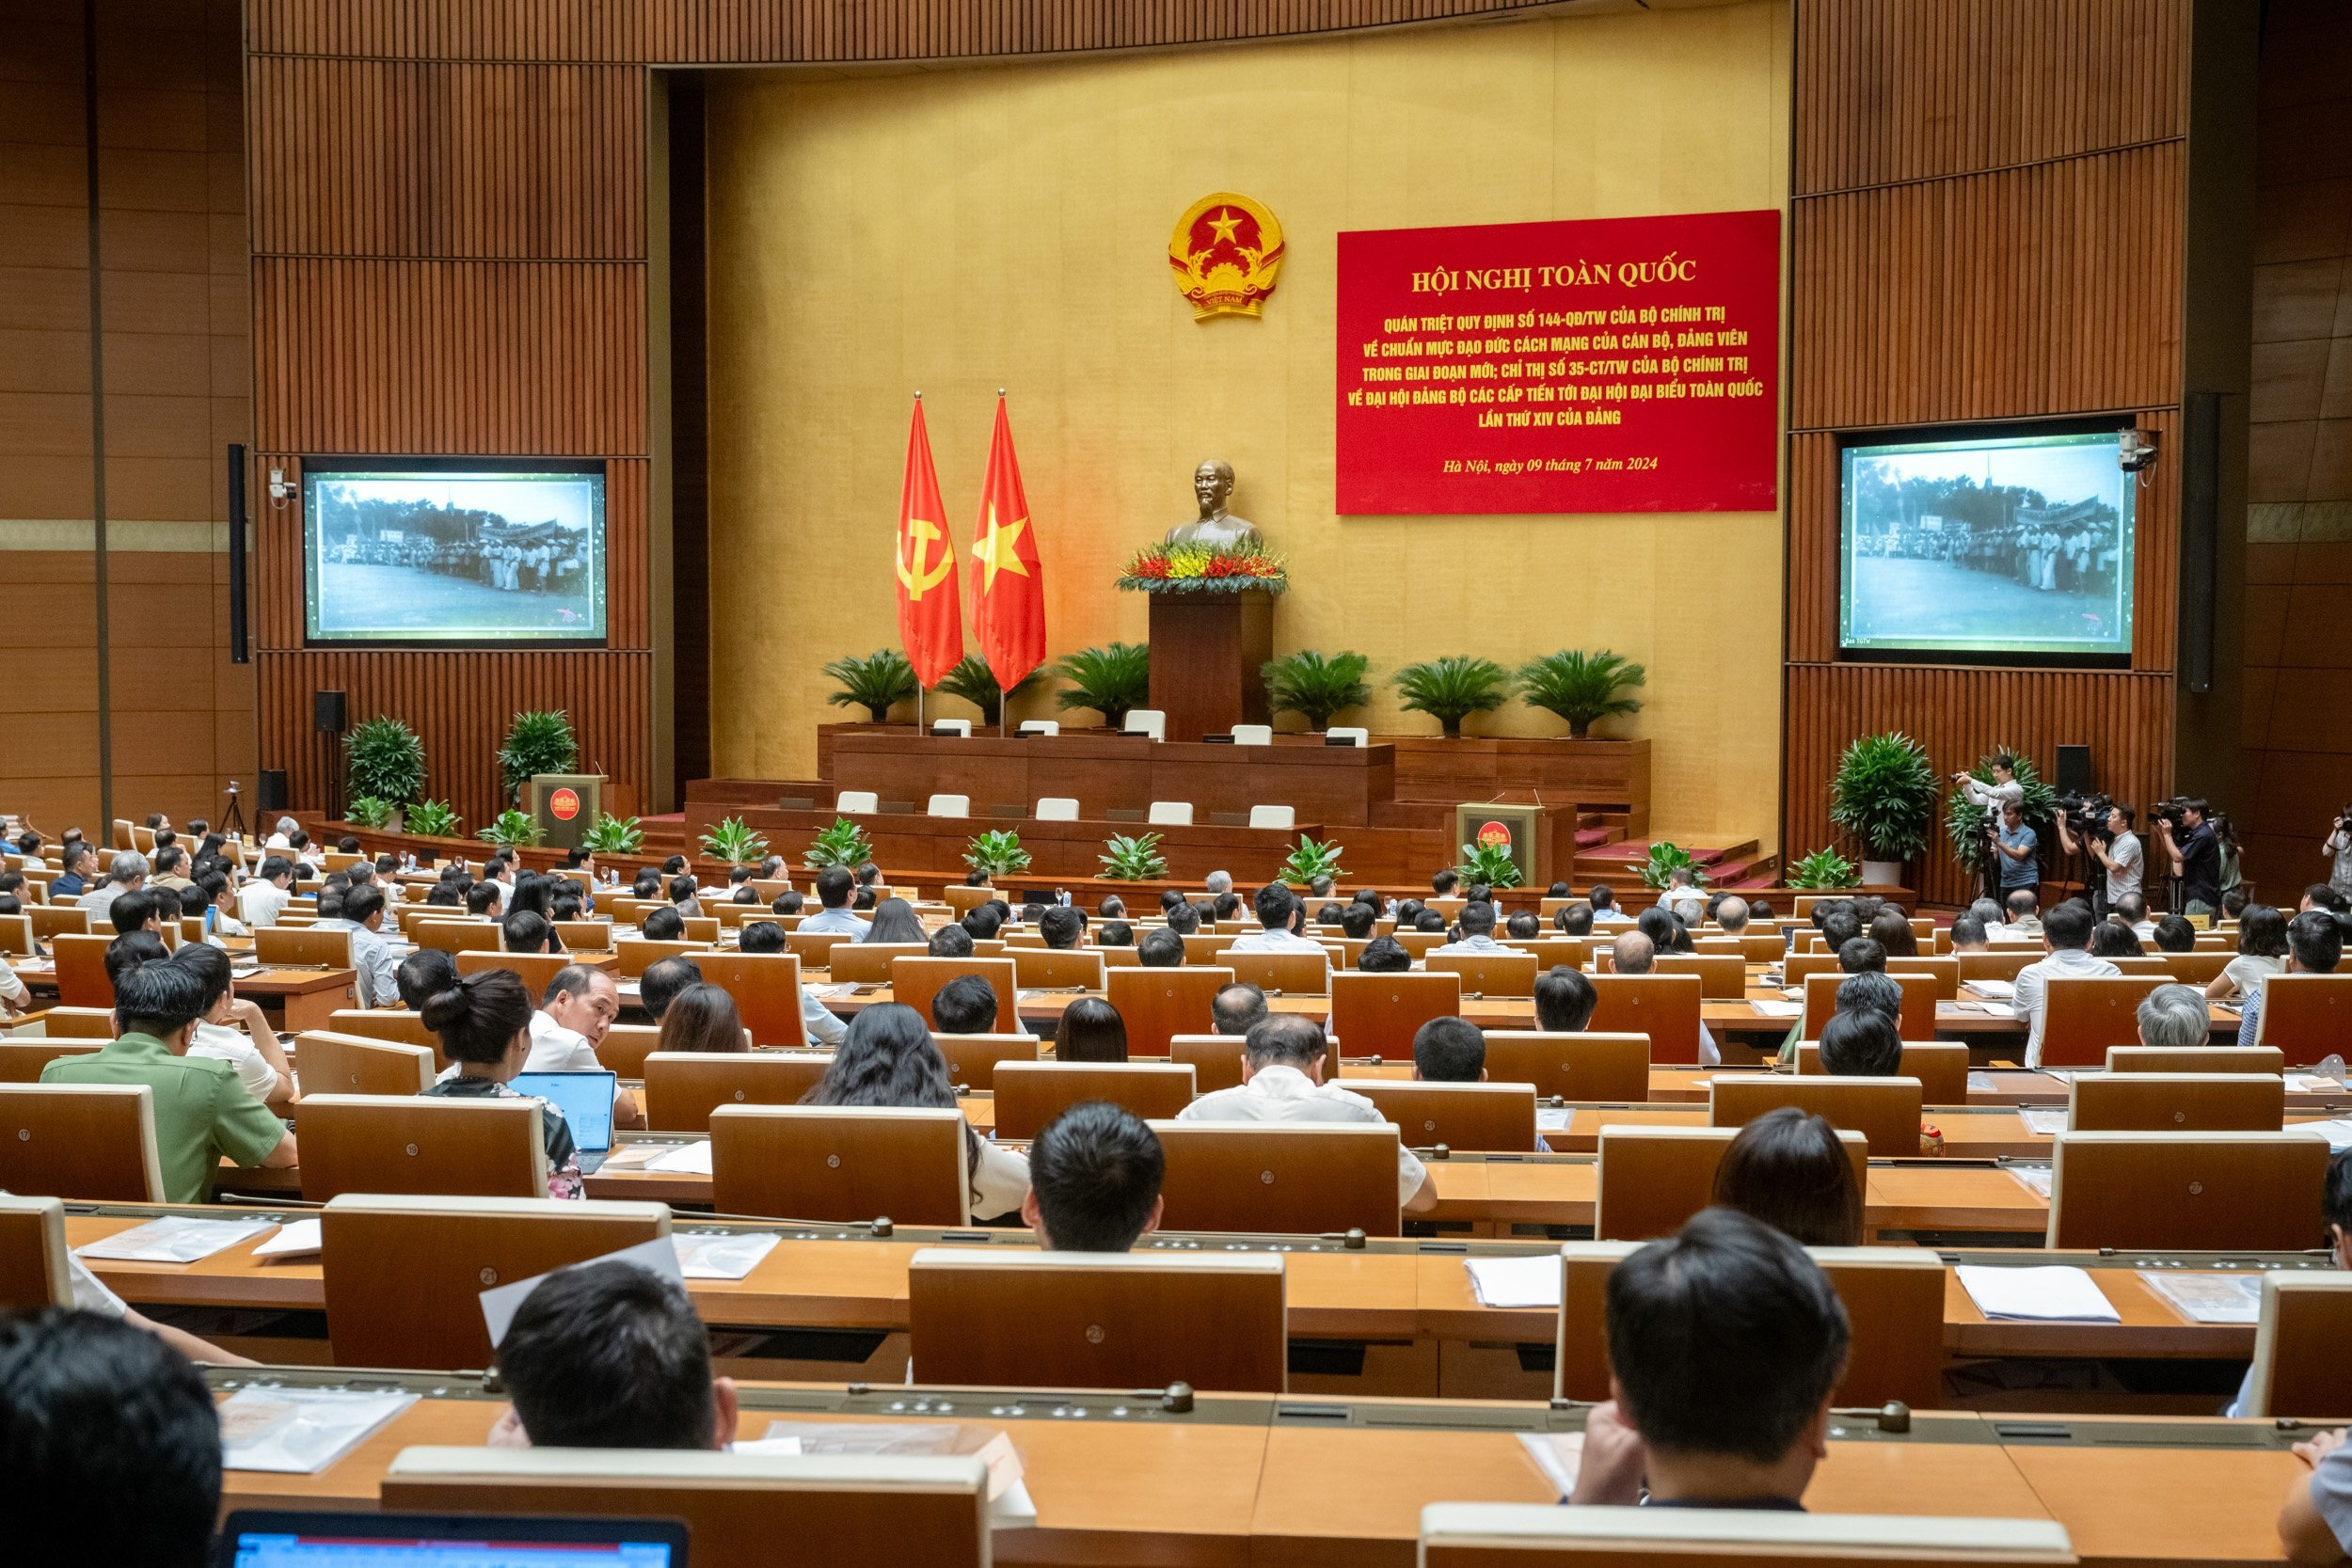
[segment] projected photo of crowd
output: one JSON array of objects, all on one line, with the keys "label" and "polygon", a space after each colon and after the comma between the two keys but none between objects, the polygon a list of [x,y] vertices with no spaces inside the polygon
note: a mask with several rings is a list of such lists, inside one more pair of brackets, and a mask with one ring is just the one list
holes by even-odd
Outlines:
[{"label": "projected photo of crowd", "polygon": [[310,637],[315,641],[601,641],[604,635],[602,474],[329,472],[305,473]]},{"label": "projected photo of crowd", "polygon": [[1844,455],[1842,645],[1850,649],[2129,654],[2133,480],[2118,466],[2114,433],[1847,448]]}]

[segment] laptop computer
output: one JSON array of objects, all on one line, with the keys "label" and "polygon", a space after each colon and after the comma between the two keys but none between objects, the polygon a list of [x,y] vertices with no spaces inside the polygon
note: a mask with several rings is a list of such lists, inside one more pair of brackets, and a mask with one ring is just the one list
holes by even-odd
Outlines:
[{"label": "laptop computer", "polygon": [[689,1534],[684,1524],[666,1520],[567,1518],[517,1515],[475,1516],[253,1511],[231,1513],[215,1546],[215,1568],[687,1568]]},{"label": "laptop computer", "polygon": [[549,1101],[562,1112],[572,1135],[582,1175],[593,1174],[604,1162],[612,1147],[617,1074],[610,1070],[529,1072],[518,1074],[509,1085],[517,1094]]}]

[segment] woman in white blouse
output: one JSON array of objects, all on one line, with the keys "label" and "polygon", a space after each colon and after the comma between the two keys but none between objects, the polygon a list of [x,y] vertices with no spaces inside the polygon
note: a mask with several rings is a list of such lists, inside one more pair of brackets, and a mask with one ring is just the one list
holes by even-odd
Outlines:
[{"label": "woman in white blouse", "polygon": [[2237,953],[2206,989],[2208,999],[2224,1000],[2243,996],[2260,989],[2268,976],[2284,972],[2287,948],[2287,922],[2284,912],[2268,905],[2249,904],[2240,915]]},{"label": "woman in white blouse", "polygon": [[[901,1004],[882,1004],[867,1006],[852,1021],[824,1077],[804,1100],[808,1104],[904,1108],[956,1108],[958,1103],[947,1066],[920,1013]],[[1026,1158],[977,1136],[967,1125],[965,1131],[970,1213],[977,1222],[1017,1212],[1031,1184]]]}]

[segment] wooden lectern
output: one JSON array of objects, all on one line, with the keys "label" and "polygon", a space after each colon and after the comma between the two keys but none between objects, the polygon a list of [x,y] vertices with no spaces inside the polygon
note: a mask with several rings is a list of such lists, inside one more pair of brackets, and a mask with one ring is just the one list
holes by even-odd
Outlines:
[{"label": "wooden lectern", "polygon": [[1274,595],[1261,589],[1232,593],[1156,593],[1150,595],[1151,706],[1165,713],[1167,740],[1195,742],[1204,735],[1228,733],[1235,723],[1269,723],[1269,710],[1261,670],[1272,657],[1271,622]]},{"label": "wooden lectern", "polygon": [[538,774],[531,777],[529,790],[532,814],[539,826],[542,846],[558,848],[577,848],[601,811],[602,775]]}]

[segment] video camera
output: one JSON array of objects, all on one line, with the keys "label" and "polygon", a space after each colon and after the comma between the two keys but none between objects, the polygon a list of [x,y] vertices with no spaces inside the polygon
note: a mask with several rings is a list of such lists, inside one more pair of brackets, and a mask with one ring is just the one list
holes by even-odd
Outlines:
[{"label": "video camera", "polygon": [[2149,807],[2148,815],[2152,821],[2161,821],[2176,831],[2184,827],[2185,814],[2190,803],[2189,798],[2174,797],[2153,802]]},{"label": "video camera", "polygon": [[2116,804],[2111,797],[2104,793],[2086,794],[2071,792],[2054,797],[2053,810],[2071,829],[2075,835],[2106,844],[2110,843],[2113,835],[2108,826],[2108,818]]}]

